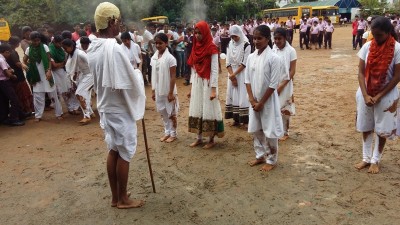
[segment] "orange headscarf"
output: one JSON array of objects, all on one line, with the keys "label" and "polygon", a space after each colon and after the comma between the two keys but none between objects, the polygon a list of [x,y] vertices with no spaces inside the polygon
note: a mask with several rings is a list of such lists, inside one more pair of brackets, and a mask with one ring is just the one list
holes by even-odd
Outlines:
[{"label": "orange headscarf", "polygon": [[386,42],[379,46],[376,41],[376,39],[372,39],[369,51],[365,73],[365,77],[368,95],[373,97],[375,96],[384,89],[384,85],[386,82],[387,75],[387,71],[393,59],[396,40],[390,35],[386,41]]},{"label": "orange headscarf", "polygon": [[210,29],[208,25],[205,21],[201,21],[196,24],[195,29],[197,28],[200,32],[202,36],[202,41],[197,40],[195,35],[193,39],[193,45],[191,54],[188,60],[188,65],[193,66],[200,77],[209,80],[211,72],[211,54],[218,54],[217,46],[213,42],[212,37]]}]

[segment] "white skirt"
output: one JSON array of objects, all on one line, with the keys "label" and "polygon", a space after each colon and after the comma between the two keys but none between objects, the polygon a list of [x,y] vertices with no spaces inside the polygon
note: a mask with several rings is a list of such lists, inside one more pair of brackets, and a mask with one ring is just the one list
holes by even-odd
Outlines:
[{"label": "white skirt", "polygon": [[200,134],[204,136],[212,136],[216,135],[219,137],[224,137],[224,130],[221,107],[219,102],[218,95],[215,99],[211,100],[210,99],[211,90],[212,88],[208,80],[203,79],[196,74],[192,81],[191,97],[190,101],[189,112],[189,132]]}]

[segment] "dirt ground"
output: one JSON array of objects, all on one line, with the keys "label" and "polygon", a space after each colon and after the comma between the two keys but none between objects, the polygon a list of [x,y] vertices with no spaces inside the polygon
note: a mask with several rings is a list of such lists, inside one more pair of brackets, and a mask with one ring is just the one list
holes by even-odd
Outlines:
[{"label": "dirt ground", "polygon": [[[386,146],[380,175],[369,175],[366,170],[358,171],[353,168],[353,164],[361,160],[361,135],[355,131],[355,93],[358,87],[357,74],[358,59],[351,45],[351,27],[336,27],[333,37],[333,50],[299,50],[298,32],[293,43],[298,53],[297,70],[295,78],[295,98],[297,115],[292,118],[290,138],[279,146],[279,166],[270,173],[260,172],[258,167],[248,167],[247,161],[254,158],[252,138],[245,130],[229,127],[225,120],[226,137],[217,140],[219,145],[211,150],[187,147],[195,139],[195,135],[187,132],[188,110],[187,87],[182,85],[183,80],[177,80],[181,109],[178,119],[179,140],[170,144],[160,143],[159,138],[163,133],[161,119],[155,108],[153,101],[148,97],[145,118],[157,193],[152,192],[144,145],[141,122],[138,122],[139,140],[138,150],[131,163],[129,185],[133,197],[145,199],[147,204],[139,209],[120,210],[110,207],[110,194],[105,164],[107,151],[97,119],[87,126],[78,126],[79,116],[65,115],[65,119],[59,123],[52,111],[46,111],[43,122],[37,123],[30,119],[24,127],[12,127],[0,126],[1,157],[0,164],[0,224],[210,224],[398,224],[400,220],[398,211],[400,194],[400,151],[398,141],[389,141]],[[221,107],[225,105],[226,73],[225,68],[219,79]],[[147,97],[151,92],[150,87],[146,87]]]}]

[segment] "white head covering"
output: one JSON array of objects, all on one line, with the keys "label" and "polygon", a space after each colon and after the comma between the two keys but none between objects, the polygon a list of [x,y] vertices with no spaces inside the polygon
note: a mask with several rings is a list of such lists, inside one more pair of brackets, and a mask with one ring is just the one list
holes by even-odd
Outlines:
[{"label": "white head covering", "polygon": [[247,37],[245,35],[241,27],[237,25],[232,25],[234,26],[231,26],[229,31],[230,35],[238,36],[239,37],[239,41],[235,42],[232,38],[230,41],[228,49],[228,56],[227,54],[228,59],[228,63],[232,65],[237,65],[238,67],[241,63],[243,59],[244,55],[244,45],[249,42]]},{"label": "white head covering", "polygon": [[96,28],[97,30],[98,31],[102,29],[107,29],[109,20],[114,19],[119,19],[120,17],[120,11],[117,6],[109,2],[101,2],[97,7],[95,11],[94,19]]}]

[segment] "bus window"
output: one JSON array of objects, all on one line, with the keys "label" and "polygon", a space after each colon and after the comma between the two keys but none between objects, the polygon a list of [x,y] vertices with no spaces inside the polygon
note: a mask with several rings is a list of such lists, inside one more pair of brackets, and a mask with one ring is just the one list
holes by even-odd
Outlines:
[{"label": "bus window", "polygon": [[328,9],[327,12],[327,16],[331,16],[336,15],[338,14],[336,9]]}]

